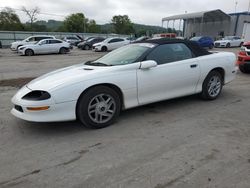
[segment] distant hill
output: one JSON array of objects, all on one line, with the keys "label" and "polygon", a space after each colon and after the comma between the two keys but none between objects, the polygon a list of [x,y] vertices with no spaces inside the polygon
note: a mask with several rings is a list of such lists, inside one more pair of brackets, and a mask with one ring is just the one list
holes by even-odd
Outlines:
[{"label": "distant hill", "polygon": [[[135,30],[135,34],[139,36],[144,35],[149,35],[155,33],[160,33],[171,32],[171,29],[161,28],[163,27],[157,26],[148,25],[138,24],[133,24],[134,30]],[[40,20],[42,21],[38,21],[34,23],[41,26],[45,26],[49,31],[59,31],[61,27],[62,29],[63,23],[62,21],[52,20],[47,20],[49,21]],[[99,24],[101,33],[114,33],[113,27],[111,23],[107,23],[107,24],[100,25]]]}]

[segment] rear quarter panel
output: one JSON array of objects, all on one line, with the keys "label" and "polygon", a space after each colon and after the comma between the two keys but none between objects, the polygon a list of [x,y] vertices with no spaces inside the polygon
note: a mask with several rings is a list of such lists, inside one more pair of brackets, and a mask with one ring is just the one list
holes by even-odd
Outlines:
[{"label": "rear quarter panel", "polygon": [[210,72],[214,69],[218,68],[222,68],[223,69],[225,74],[224,77],[224,84],[226,84],[230,82],[235,78],[236,74],[236,58],[235,54],[228,52],[215,52],[215,53],[208,55],[199,57],[198,59],[201,72],[201,74],[196,90],[197,94],[198,93],[202,91],[202,85],[205,79],[209,73]]}]

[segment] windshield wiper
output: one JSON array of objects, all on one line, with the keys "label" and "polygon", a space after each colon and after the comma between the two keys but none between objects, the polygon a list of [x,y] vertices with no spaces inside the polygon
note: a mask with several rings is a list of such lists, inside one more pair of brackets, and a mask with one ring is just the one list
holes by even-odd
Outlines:
[{"label": "windshield wiper", "polygon": [[84,64],[86,65],[99,66],[111,66],[113,65],[109,65],[104,63],[98,62],[93,62],[89,61]]}]

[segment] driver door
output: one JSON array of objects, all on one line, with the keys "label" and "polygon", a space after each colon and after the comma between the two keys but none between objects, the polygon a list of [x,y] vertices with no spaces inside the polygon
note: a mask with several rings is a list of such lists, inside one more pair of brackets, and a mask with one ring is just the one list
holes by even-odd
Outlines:
[{"label": "driver door", "polygon": [[150,69],[137,69],[138,89],[138,100],[140,105],[149,103],[168,99],[187,95],[195,93],[196,86],[198,82],[200,75],[200,70],[198,61],[193,55],[189,48],[185,44],[179,43],[174,44],[167,44],[161,45],[157,47],[147,56],[145,60],[152,60],[156,61],[158,65]]}]

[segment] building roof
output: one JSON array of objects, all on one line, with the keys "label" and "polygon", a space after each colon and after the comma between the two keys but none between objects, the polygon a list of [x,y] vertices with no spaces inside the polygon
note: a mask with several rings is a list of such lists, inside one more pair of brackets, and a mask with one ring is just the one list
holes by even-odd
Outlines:
[{"label": "building roof", "polygon": [[250,12],[245,11],[245,12],[229,13],[231,14],[228,15],[232,16],[234,16],[237,15],[235,16],[240,15],[250,15]]},{"label": "building roof", "polygon": [[211,21],[217,21],[230,20],[230,16],[224,12],[219,9],[216,10],[206,11],[201,12],[191,13],[176,15],[163,18],[162,21],[180,20],[181,19],[185,20],[190,19],[203,19],[204,22]]}]

